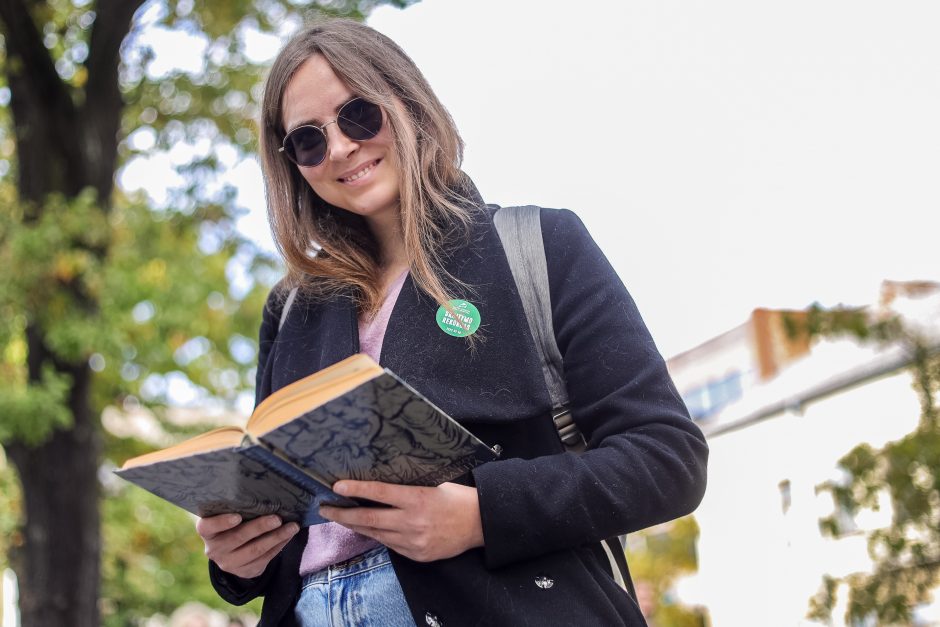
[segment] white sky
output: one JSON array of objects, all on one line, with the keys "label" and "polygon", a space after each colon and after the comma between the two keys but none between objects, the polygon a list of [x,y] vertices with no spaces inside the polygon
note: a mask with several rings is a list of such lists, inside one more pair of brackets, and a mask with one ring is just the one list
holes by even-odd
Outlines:
[{"label": "white sky", "polygon": [[[604,0],[583,4],[526,0],[425,0],[407,9],[377,8],[368,23],[393,38],[412,56],[455,119],[467,145],[465,167],[488,202],[570,208],[581,216],[633,295],[662,352],[668,357],[744,322],[754,307],[804,307],[812,302],[862,304],[876,299],[880,280],[940,279],[940,92],[940,2],[885,3],[869,0],[650,2]],[[251,210],[242,228],[255,235],[266,230],[260,177],[254,164],[241,164],[231,178],[241,186],[240,201]]]},{"label": "white sky", "polygon": [[755,306],[803,307],[816,300],[828,305],[874,301],[881,279],[940,279],[940,36],[940,3],[930,1],[895,3],[865,0],[658,2],[603,0],[584,4],[527,0],[425,0],[405,10],[379,8],[368,22],[397,41],[415,60],[455,118],[467,144],[465,167],[489,202],[566,207],[580,214],[632,293],[664,354],[677,353],[743,322]]}]

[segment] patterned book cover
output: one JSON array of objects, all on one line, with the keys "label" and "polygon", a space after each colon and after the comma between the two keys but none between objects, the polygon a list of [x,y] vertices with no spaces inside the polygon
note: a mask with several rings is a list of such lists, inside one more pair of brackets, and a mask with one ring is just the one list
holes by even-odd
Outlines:
[{"label": "patterned book cover", "polygon": [[316,524],[324,520],[316,513],[319,503],[328,499],[332,492],[295,469],[290,477],[283,467],[271,468],[277,464],[270,460],[276,456],[259,445],[222,449],[115,471],[121,477],[201,517],[238,511],[247,519],[274,513],[289,521],[302,521],[306,524]]},{"label": "patterned book cover", "polygon": [[242,445],[116,470],[117,475],[201,517],[237,511],[247,518],[276,513],[286,520],[308,525],[325,522],[317,513],[320,504],[357,505],[354,501],[335,494],[328,486],[343,478],[381,481],[400,484],[433,486],[463,475],[475,466],[496,458],[495,452],[438,409],[387,369],[383,374],[261,436],[255,443],[247,436]]},{"label": "patterned book cover", "polygon": [[495,459],[495,453],[463,427],[446,415],[387,369],[383,374],[261,436],[260,441],[281,452],[298,467],[306,469],[330,485],[340,479],[372,480],[400,484],[433,486],[458,477],[481,463]]}]

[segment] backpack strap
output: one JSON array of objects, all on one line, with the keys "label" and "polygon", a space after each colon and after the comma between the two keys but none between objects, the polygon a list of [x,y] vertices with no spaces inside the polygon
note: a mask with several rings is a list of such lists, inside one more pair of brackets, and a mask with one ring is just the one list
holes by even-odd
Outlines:
[{"label": "backpack strap", "polygon": [[[560,437],[567,451],[582,452],[586,446],[583,436],[574,423],[568,406],[569,400],[563,374],[563,363],[554,333],[552,317],[546,257],[543,242],[539,206],[500,207],[494,215],[494,225],[504,248],[509,264],[541,362],[543,373],[553,406],[552,417]],[[616,536],[602,540],[601,545],[608,559],[615,581],[636,600],[636,594],[625,556],[625,536]]]},{"label": "backpack strap", "polygon": [[552,404],[552,418],[566,450],[578,452],[585,450],[586,442],[574,423],[568,408],[569,400],[564,380],[562,359],[556,341],[553,327],[546,258],[542,236],[539,206],[502,207],[494,214],[494,225],[502,242],[510,267],[540,359],[541,366]]},{"label": "backpack strap", "polygon": [[290,290],[283,306],[278,326],[278,331],[280,331],[286,320],[291,307],[297,295],[298,287],[295,287]]},{"label": "backpack strap", "polygon": [[568,406],[568,396],[562,372],[562,358],[555,340],[551,309],[546,258],[541,231],[539,207],[527,206],[501,208],[494,216],[494,225],[503,244],[513,277],[522,302],[532,335],[540,355],[543,373],[554,408]]}]

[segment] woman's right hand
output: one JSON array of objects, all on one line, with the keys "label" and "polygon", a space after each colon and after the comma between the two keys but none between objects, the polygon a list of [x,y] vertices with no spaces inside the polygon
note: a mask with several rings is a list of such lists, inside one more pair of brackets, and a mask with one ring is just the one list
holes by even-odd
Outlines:
[{"label": "woman's right hand", "polygon": [[227,573],[248,579],[261,575],[269,563],[299,530],[299,524],[292,522],[284,525],[278,516],[270,515],[243,522],[239,514],[223,514],[196,520],[196,529],[204,542],[206,556]]}]

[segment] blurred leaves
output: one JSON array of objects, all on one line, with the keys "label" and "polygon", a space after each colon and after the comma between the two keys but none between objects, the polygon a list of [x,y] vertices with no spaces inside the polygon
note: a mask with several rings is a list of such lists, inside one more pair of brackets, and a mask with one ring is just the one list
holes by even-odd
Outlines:
[{"label": "blurred leaves", "polygon": [[830,621],[840,584],[848,588],[848,610],[846,619],[853,622],[873,619],[879,624],[909,624],[915,607],[930,600],[932,591],[940,582],[940,429],[936,399],[940,393],[940,354],[930,342],[894,316],[873,317],[861,309],[838,309],[827,311],[817,307],[811,313],[807,327],[793,330],[823,337],[847,336],[882,346],[900,346],[911,358],[912,389],[920,399],[921,415],[917,428],[905,437],[877,449],[867,444],[859,444],[838,461],[843,478],[820,485],[818,490],[832,493],[837,513],[819,521],[824,534],[836,537],[850,530],[846,528],[862,510],[879,510],[884,500],[892,506],[890,527],[867,532],[868,550],[874,565],[872,572],[851,574],[843,580],[827,576],[816,596],[810,600],[809,618]]},{"label": "blurred leaves", "polygon": [[6,557],[12,548],[19,546],[22,542],[21,526],[23,522],[22,517],[21,487],[11,465],[6,460],[2,448],[0,448],[0,573],[9,566]]},{"label": "blurred leaves", "polygon": [[[685,575],[694,573],[698,570],[697,544],[699,528],[694,516],[690,515],[647,529],[629,535],[627,553],[628,565],[641,601],[641,606],[650,622],[660,627],[700,627],[706,621],[699,610],[677,604],[672,596],[672,589],[677,580]],[[647,601],[651,607],[643,607]]]},{"label": "blurred leaves", "polygon": [[31,445],[35,445],[47,439],[56,428],[68,428],[73,420],[66,402],[70,384],[65,377],[48,368],[43,371],[42,380],[28,385],[24,382],[16,383],[6,382],[0,389],[0,415],[3,419],[0,423],[0,441],[17,439]]},{"label": "blurred leaves", "polygon": [[900,319],[895,316],[884,316],[873,318],[868,310],[862,307],[845,307],[827,308],[815,303],[806,310],[805,315],[784,315],[784,328],[791,338],[798,338],[803,336],[832,338],[851,337],[863,341],[889,343],[912,339],[906,337]]},{"label": "blurred leaves", "polygon": [[[142,617],[155,613],[168,615],[187,602],[196,601],[221,610],[232,610],[209,585],[206,560],[201,539],[194,531],[194,518],[189,514],[142,490],[123,484],[116,484],[114,492],[103,502],[104,536],[104,551],[102,567],[103,583],[101,598],[102,624],[106,627],[127,626],[129,617]],[[260,615],[260,602],[253,602],[247,607]]]}]

